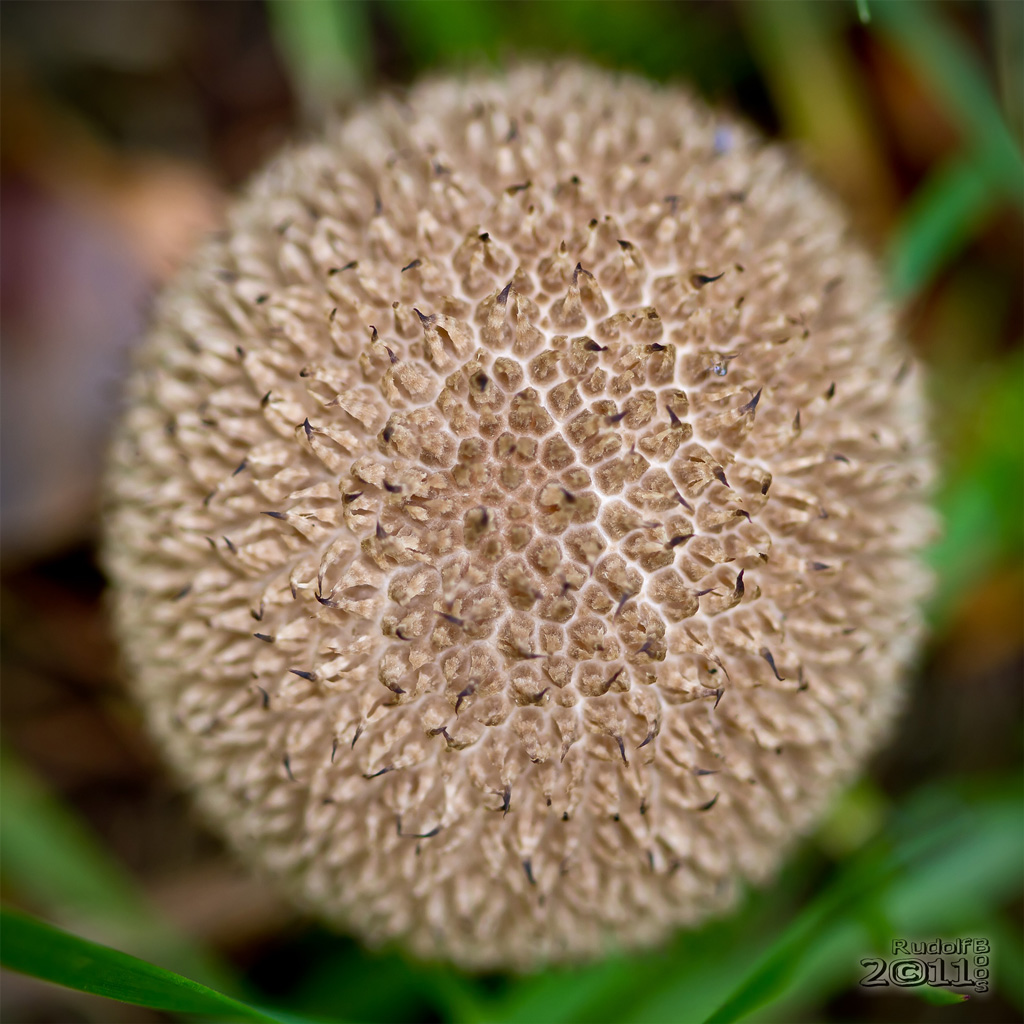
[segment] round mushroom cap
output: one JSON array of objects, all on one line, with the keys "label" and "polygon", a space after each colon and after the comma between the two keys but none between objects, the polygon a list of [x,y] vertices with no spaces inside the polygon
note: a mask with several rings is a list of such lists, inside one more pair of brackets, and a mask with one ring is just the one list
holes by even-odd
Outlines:
[{"label": "round mushroom cap", "polygon": [[524,966],[656,941],[729,905],[743,880],[762,880],[881,740],[900,702],[901,681],[921,633],[920,601],[930,581],[917,558],[933,527],[926,500],[932,473],[919,382],[874,268],[835,203],[783,149],[678,90],[575,65],[521,67],[498,77],[440,78],[362,107],[317,142],[285,152],[262,172],[163,300],[131,376],[107,475],[105,547],[117,634],[152,731],[212,822],[244,857],[280,881],[301,905],[375,942],[398,938],[417,952],[474,967]]}]

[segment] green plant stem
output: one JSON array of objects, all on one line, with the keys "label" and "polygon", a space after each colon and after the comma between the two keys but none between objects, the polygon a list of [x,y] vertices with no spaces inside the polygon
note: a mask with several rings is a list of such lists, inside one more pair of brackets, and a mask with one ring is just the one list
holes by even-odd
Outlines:
[{"label": "green plant stem", "polygon": [[220,1020],[249,1021],[273,1024],[283,1018],[225,995],[197,982],[111,948],[84,940],[27,915],[5,908],[0,911],[0,963],[8,969],[80,991],[124,1002],[177,1014],[196,1014]]}]

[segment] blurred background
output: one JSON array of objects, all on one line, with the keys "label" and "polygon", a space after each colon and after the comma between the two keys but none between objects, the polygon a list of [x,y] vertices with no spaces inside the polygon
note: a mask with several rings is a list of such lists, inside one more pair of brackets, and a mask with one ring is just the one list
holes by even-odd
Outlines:
[{"label": "blurred background", "polygon": [[[2,341],[0,576],[3,753],[0,885],[6,903],[254,1002],[329,1021],[698,1021],[707,1018],[794,1021],[1018,1021],[1024,1016],[1022,726],[1024,663],[1024,167],[1024,3],[769,0],[449,2],[445,0],[197,0],[5,2],[0,7],[0,337]],[[933,630],[895,740],[801,849],[771,891],[753,892],[735,917],[687,934],[663,951],[524,978],[470,976],[361,946],[299,917],[225,853],[161,770],[120,677],[104,614],[95,550],[97,478],[127,352],[144,331],[151,298],[203,234],[216,228],[226,199],[274,150],[377,88],[399,86],[432,69],[500,62],[521,55],[575,55],[665,81],[680,80],[798,149],[849,205],[857,229],[882,258],[910,340],[928,369],[944,478],[937,498],[946,529],[930,555],[940,583],[929,613]],[[883,950],[891,937],[985,936],[993,943],[991,993],[961,1002],[934,990],[891,989],[879,996],[858,986],[861,959]],[[2,1021],[161,1021],[175,1018],[4,973],[0,1014]]]}]

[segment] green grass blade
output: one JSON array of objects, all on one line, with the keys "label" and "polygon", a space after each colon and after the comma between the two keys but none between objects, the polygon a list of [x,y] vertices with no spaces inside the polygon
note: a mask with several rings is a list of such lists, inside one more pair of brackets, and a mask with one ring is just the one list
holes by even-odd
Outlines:
[{"label": "green grass blade", "polygon": [[917,987],[913,990],[913,994],[924,1001],[933,1005],[943,1006],[963,1003],[970,997],[965,993],[959,993],[952,989],[933,986],[928,983]]},{"label": "green grass blade", "polygon": [[908,204],[890,246],[888,259],[890,288],[897,298],[904,299],[929,284],[949,260],[955,256],[996,207],[1000,197],[991,186],[992,173],[987,163],[972,157],[953,159],[938,169],[915,193]]},{"label": "green grass blade", "polygon": [[1024,358],[1019,351],[983,365],[973,373],[970,367],[951,366],[946,372],[949,382],[958,384],[966,397],[964,408],[953,410],[951,422],[956,441],[937,503],[944,523],[942,535],[929,551],[929,561],[938,574],[939,585],[928,610],[934,627],[941,628],[966,594],[999,565],[1017,565],[1024,553],[1024,492],[1019,484],[1024,477]]},{"label": "green grass blade", "polygon": [[[893,939],[940,935],[983,936],[992,941],[997,969],[1014,951],[997,926],[999,908],[1012,901],[1020,890],[1020,865],[1024,858],[1024,834],[1020,827],[1020,790],[983,799],[976,806],[958,809],[949,793],[934,811],[962,824],[962,832],[906,866],[889,886],[870,892],[853,907],[836,916],[801,955],[784,990],[771,1003],[770,1017],[782,1021],[802,1018],[810,1007],[825,1005],[831,997],[857,984],[860,960],[867,955],[887,956]],[[911,993],[931,1001],[943,999],[922,986]],[[1003,992],[1011,978],[996,980],[999,991]],[[927,834],[931,815],[920,826]],[[905,832],[911,834],[919,826],[915,824]]]},{"label": "green grass blade", "polygon": [[368,77],[372,50],[367,12],[363,0],[269,0],[268,9],[274,37],[287,65],[293,86],[301,96],[306,112],[315,119],[320,117],[333,102],[357,92]]},{"label": "green grass blade", "polygon": [[1020,205],[1024,205],[1024,159],[1007,126],[982,69],[969,51],[936,13],[937,7],[919,0],[884,0],[873,5],[874,23],[883,34],[887,35],[917,68],[958,120],[965,135],[991,165],[994,181],[1008,198]]},{"label": "green grass blade", "polygon": [[0,877],[8,888],[30,904],[65,924],[86,926],[99,937],[231,991],[239,987],[228,970],[206,951],[171,927],[152,907],[134,880],[106,851],[80,820],[56,799],[25,765],[3,748],[0,753]]},{"label": "green grass blade", "polygon": [[495,1009],[493,1019],[504,1024],[532,1024],[541,1020],[553,1024],[591,1020],[595,1007],[603,1008],[606,1014],[610,1001],[621,1000],[644,975],[644,969],[629,957],[617,957],[592,967],[549,970],[537,978],[521,981]]},{"label": "green grass blade", "polygon": [[390,0],[382,8],[382,12],[394,26],[414,58],[440,59],[448,63],[467,62],[471,64],[484,59],[495,60],[506,36],[502,19],[503,9],[497,5],[476,0]]},{"label": "green grass blade", "polygon": [[131,1004],[178,1014],[194,1014],[219,1020],[265,1022],[280,1022],[282,1018],[231,998],[196,982],[119,951],[84,940],[24,914],[4,908],[0,911],[0,962],[5,968],[73,989]]},{"label": "green grass blade", "polygon": [[1017,1011],[1024,1019],[1024,943],[1021,936],[1019,922],[1008,915],[1004,918],[998,918],[988,926],[989,930],[988,935],[997,954],[994,959],[995,988]]},{"label": "green grass blade", "polygon": [[[965,921],[985,904],[997,904],[1019,886],[1019,865],[1024,855],[1019,823],[1019,792],[999,796],[975,808],[964,807],[949,794],[918,799],[888,833],[888,838],[852,860],[832,885],[819,895],[775,942],[732,994],[706,1020],[706,1024],[730,1024],[792,995],[812,973],[807,964],[813,960],[816,973],[827,969],[842,979],[843,965],[856,966],[855,951],[867,940],[863,925],[858,923],[867,908],[882,906],[890,929],[912,936],[922,930],[956,928],[957,921]],[[826,963],[819,957],[822,950],[830,952]]]},{"label": "green grass blade", "polygon": [[992,24],[991,32],[994,43],[1001,105],[1012,134],[1019,145],[1024,145],[1024,5],[1017,3],[995,3],[990,9]]},{"label": "green grass blade", "polygon": [[4,881],[32,902],[59,916],[101,917],[135,926],[149,922],[149,914],[132,882],[81,823],[56,800],[27,768],[4,750],[0,754],[0,805],[4,809],[0,821],[0,861]]}]

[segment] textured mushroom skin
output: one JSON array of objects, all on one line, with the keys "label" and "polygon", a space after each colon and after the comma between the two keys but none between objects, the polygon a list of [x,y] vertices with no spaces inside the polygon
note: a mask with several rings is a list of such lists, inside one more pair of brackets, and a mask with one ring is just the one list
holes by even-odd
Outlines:
[{"label": "textured mushroom skin", "polygon": [[520,966],[654,941],[729,904],[742,879],[762,880],[887,731],[921,627],[917,606],[929,583],[916,557],[932,526],[925,502],[931,471],[918,383],[869,258],[851,241],[841,212],[784,151],[677,91],[576,66],[520,68],[499,79],[438,80],[363,108],[319,143],[283,154],[256,179],[228,223],[161,300],[152,333],[138,355],[109,467],[105,546],[117,632],[152,729],[209,816],[244,855],[284,882],[299,902],[374,941],[399,937],[418,951],[475,966]]}]

